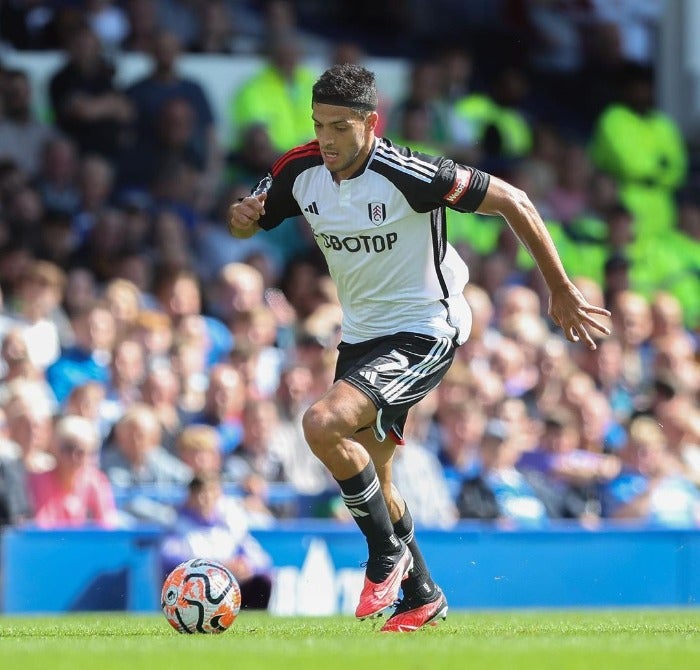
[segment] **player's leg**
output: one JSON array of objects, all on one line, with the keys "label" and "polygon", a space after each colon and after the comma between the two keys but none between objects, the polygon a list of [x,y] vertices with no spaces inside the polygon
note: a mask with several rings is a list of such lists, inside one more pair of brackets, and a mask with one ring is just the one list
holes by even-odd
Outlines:
[{"label": "player's leg", "polygon": [[395,533],[408,546],[413,558],[413,567],[402,584],[403,596],[395,611],[381,630],[385,632],[406,632],[416,630],[424,625],[446,617],[448,607],[446,599],[439,586],[433,581],[428,567],[415,537],[413,520],[405,501],[392,481],[392,467],[395,444],[389,437],[380,442],[372,431],[364,430],[356,435],[358,441],[366,448],[374,463]]},{"label": "player's leg", "polygon": [[398,598],[401,581],[412,565],[412,556],[406,545],[395,534],[374,464],[366,450],[353,437],[359,428],[375,423],[377,415],[376,406],[367,394],[345,381],[337,381],[323,397],[308,409],[303,418],[305,436],[313,452],[326,466],[338,482],[344,502],[367,540],[369,556],[364,587],[356,613],[359,619],[378,615]]},{"label": "player's leg", "polygon": [[[365,582],[356,614],[360,618],[378,615],[398,597],[401,581],[413,565],[413,556],[407,546],[395,533],[375,466],[367,451],[354,437],[361,429],[371,427],[379,443],[383,443],[391,430],[401,439],[402,421],[408,410],[438,384],[454,357],[455,345],[451,339],[443,337],[438,338],[411,333],[398,334],[357,344],[340,343],[336,372],[336,384],[305,413],[303,423],[305,435],[313,452],[329,469],[339,483],[344,501],[367,539],[369,552]],[[391,453],[384,470],[390,472]],[[399,512],[406,513],[402,500]]]}]

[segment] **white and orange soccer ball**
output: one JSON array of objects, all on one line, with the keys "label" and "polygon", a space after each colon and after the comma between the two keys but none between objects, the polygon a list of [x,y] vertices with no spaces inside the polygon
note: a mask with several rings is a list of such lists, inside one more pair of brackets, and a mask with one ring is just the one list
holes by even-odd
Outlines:
[{"label": "white and orange soccer ball", "polygon": [[228,629],[234,622],[240,610],[241,602],[241,593],[239,584],[231,572],[224,566],[216,561],[196,558],[181,563],[165,579],[161,594],[161,607],[166,618],[172,627],[180,633],[221,633]]}]

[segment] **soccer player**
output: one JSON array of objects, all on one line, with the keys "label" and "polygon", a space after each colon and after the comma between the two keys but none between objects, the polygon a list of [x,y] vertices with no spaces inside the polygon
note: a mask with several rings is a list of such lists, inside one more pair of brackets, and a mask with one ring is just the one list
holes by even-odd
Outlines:
[{"label": "soccer player", "polygon": [[335,383],[303,416],[303,426],[308,445],[339,483],[343,500],[366,538],[369,554],[364,585],[356,611],[358,619],[378,616],[398,599],[401,586],[404,594],[382,631],[412,631],[446,616],[447,602],[439,586],[435,584],[416,541],[411,515],[390,476],[395,443],[400,443],[408,410],[440,382],[454,356],[456,347],[465,342],[470,331],[470,311],[462,292],[469,276],[466,265],[446,240],[446,209],[503,216],[536,261],[550,291],[549,315],[570,340],[596,348],[589,329],[609,332],[594,316],[610,314],[605,309],[589,304],[567,276],[548,232],[526,194],[497,178],[445,158],[415,152],[374,135],[378,123],[375,75],[359,65],[335,65],[318,78],[312,89],[312,117],[317,139],[284,153],[250,196],[230,206],[229,231],[239,239],[279,225],[285,218],[304,214],[326,259],[344,311]]}]

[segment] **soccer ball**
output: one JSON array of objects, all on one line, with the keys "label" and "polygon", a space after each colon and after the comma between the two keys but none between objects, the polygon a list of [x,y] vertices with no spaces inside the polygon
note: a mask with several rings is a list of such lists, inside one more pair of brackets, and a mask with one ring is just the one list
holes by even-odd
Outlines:
[{"label": "soccer ball", "polygon": [[239,583],[228,569],[216,561],[196,558],[181,563],[165,579],[161,594],[161,606],[167,620],[174,629],[181,633],[221,633],[228,629],[234,622],[239,612],[241,604],[241,593]]}]

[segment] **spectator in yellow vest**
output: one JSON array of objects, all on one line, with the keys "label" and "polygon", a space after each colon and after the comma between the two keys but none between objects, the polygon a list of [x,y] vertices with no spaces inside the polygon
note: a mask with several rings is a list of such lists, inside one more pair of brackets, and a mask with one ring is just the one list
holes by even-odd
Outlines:
[{"label": "spectator in yellow vest", "polygon": [[300,63],[300,51],[297,39],[290,35],[277,38],[270,44],[267,63],[233,94],[229,108],[234,137],[234,149],[238,148],[241,136],[250,124],[265,123],[275,149],[282,152],[313,138],[313,128],[310,120],[311,100],[311,89],[316,77],[315,73]]},{"label": "spectator in yellow vest", "polygon": [[669,230],[675,223],[676,212],[673,201],[673,193],[685,180],[687,169],[687,150],[679,129],[673,120],[654,107],[653,88],[653,73],[650,68],[630,63],[623,71],[620,89],[620,101],[607,106],[597,121],[591,146],[592,159],[598,168],[614,176],[619,181],[622,201],[635,213],[637,238],[641,244],[651,235]]},{"label": "spectator in yellow vest", "polygon": [[483,93],[472,93],[458,100],[454,106],[454,112],[458,119],[462,119],[471,125],[478,139],[482,143],[496,135],[500,143],[498,150],[499,155],[510,158],[521,157],[527,154],[532,146],[532,133],[528,121],[520,107],[528,92],[528,81],[522,72],[516,67],[505,67],[497,77],[490,96]]}]

